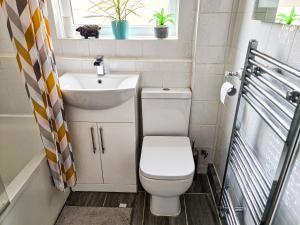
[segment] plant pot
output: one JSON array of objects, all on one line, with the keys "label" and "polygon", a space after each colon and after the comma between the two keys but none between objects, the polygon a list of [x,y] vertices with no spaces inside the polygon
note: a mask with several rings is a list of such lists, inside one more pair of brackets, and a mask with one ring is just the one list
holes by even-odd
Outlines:
[{"label": "plant pot", "polygon": [[160,39],[164,39],[168,37],[168,26],[156,26],[158,27],[154,27],[155,35],[156,38]]},{"label": "plant pot", "polygon": [[115,21],[111,21],[112,27],[113,32],[115,39],[120,40],[127,39],[128,37],[128,21],[126,20],[113,20]]}]

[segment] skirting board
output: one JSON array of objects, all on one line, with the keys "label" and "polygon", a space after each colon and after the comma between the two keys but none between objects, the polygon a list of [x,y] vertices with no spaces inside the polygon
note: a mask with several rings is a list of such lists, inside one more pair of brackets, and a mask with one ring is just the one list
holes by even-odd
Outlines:
[{"label": "skirting board", "polygon": [[137,185],[130,185],[112,184],[82,184],[78,183],[75,187],[72,188],[72,191],[83,191],[108,192],[119,192],[136,193],[137,191]]}]

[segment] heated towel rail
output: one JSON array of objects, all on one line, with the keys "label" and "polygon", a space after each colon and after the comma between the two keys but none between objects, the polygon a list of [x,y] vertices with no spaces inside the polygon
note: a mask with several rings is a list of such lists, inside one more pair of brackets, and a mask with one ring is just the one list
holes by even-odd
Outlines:
[{"label": "heated towel rail", "polygon": [[[270,224],[279,196],[280,191],[287,171],[295,150],[295,144],[300,128],[300,108],[299,104],[300,94],[300,71],[297,70],[257,50],[258,42],[252,39],[249,43],[243,72],[241,80],[241,84],[228,154],[223,183],[219,206],[220,217],[225,220],[228,225],[242,225],[247,224],[242,216],[244,207],[233,205],[234,193],[229,193],[229,188],[232,182],[237,184],[250,216],[255,225]],[[273,180],[268,177],[253,150],[240,132],[241,122],[239,119],[242,109],[246,104],[250,105],[264,122],[270,127],[281,140],[284,146],[282,150]]]}]

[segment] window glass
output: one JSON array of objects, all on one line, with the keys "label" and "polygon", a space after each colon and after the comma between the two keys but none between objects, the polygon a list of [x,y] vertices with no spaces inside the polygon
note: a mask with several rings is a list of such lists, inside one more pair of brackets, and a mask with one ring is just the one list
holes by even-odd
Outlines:
[{"label": "window glass", "polygon": [[[100,3],[98,2],[103,2],[103,0],[70,0],[71,2],[72,13],[73,17],[73,21],[75,25],[88,24],[97,24],[101,26],[110,26],[110,18],[106,17],[103,17],[103,15],[107,15],[103,12],[103,7],[100,5],[96,5]],[[131,4],[134,4],[140,1],[143,5],[143,7],[138,9],[136,12],[139,16],[131,13],[127,18],[131,26],[153,26],[154,22],[149,22],[153,15],[154,11],[158,11],[163,7],[167,12],[171,12],[175,14],[175,7],[171,6],[176,2],[173,0],[130,0]]]}]

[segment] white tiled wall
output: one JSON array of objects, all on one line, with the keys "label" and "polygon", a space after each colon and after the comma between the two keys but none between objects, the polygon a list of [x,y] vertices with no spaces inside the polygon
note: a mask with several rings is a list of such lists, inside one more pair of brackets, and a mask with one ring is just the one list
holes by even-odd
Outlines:
[{"label": "white tiled wall", "polygon": [[13,50],[6,27],[5,21],[2,14],[0,12],[0,103],[0,114],[28,114],[32,112],[29,103],[24,86],[24,83],[19,71],[14,54],[12,56]]},{"label": "white tiled wall", "polygon": [[[290,44],[279,39],[281,29],[281,25],[261,22],[252,20],[252,11],[255,0],[240,0],[238,5],[237,10],[233,10],[233,18],[236,16],[232,38],[228,40],[229,42],[227,56],[225,61],[227,70],[237,71],[244,66],[244,62],[249,40],[254,39],[258,40],[259,44],[259,50],[263,51],[278,59],[288,63],[288,64],[300,69],[300,29],[294,34],[290,34],[292,35]],[[216,150],[214,162],[217,169],[219,177],[222,179],[228,148],[235,110],[236,96],[227,99],[226,104],[222,105],[219,113],[218,134]],[[239,81],[235,79],[235,85],[239,87]]]},{"label": "white tiled wall", "polygon": [[[288,64],[300,69],[300,39],[299,41],[300,33],[299,27],[295,34],[291,34],[291,42],[282,41],[279,37],[281,30],[281,26],[276,24],[265,23],[251,19],[253,7],[255,0],[240,0],[236,11],[234,10],[233,17],[236,18],[233,28],[233,35],[229,38],[229,42],[225,64],[226,70],[237,71],[243,67],[248,43],[250,39],[256,39],[259,43],[259,49]],[[242,134],[250,145],[255,149],[255,154],[266,172],[271,179],[274,175],[283,144],[279,138],[274,133],[257,115],[250,106],[245,108],[242,119],[244,124],[241,129]],[[226,105],[220,105],[216,148],[214,163],[220,179],[222,180],[226,161],[237,99],[237,95],[226,99]],[[300,220],[297,215],[299,212],[295,194],[298,190],[299,180],[299,176],[295,176],[291,180],[292,185],[288,186],[285,196],[280,203],[279,213],[276,216],[275,224],[297,224]],[[251,217],[245,209],[244,220],[245,224],[253,224]],[[241,85],[239,80],[235,78],[234,83],[237,88]],[[234,178],[229,178],[230,185],[234,184]],[[239,192],[235,187],[233,197]],[[296,173],[299,175],[299,169]]]},{"label": "white tiled wall", "polygon": [[[215,3],[208,1],[191,0],[191,1],[180,1],[179,20],[179,40],[133,40],[121,41],[109,40],[54,40],[57,54],[58,69],[60,74],[69,71],[93,72],[94,68],[92,67],[93,57],[98,54],[103,54],[106,58],[106,67],[109,72],[139,72],[141,75],[141,87],[191,87],[193,91],[193,97],[191,118],[190,135],[191,139],[196,140],[196,147],[207,150],[210,156],[205,159],[200,159],[202,166],[198,172],[206,172],[206,164],[213,162],[216,139],[219,103],[219,92],[223,79],[229,29],[232,19],[232,11],[235,1],[231,0],[222,1],[220,0]],[[195,19],[197,7],[200,1],[199,23],[195,25]],[[193,40],[195,26],[197,29],[197,39]],[[193,63],[195,64],[195,73],[191,72]],[[193,49],[195,52],[195,58],[193,58]]]},{"label": "white tiled wall", "polygon": [[[203,165],[201,172],[205,172],[205,164],[215,161],[219,174],[222,173],[232,119],[234,114],[234,97],[227,101],[225,108],[219,104],[219,91],[223,81],[225,68],[236,71],[243,66],[248,39],[255,38],[260,41],[260,49],[272,53],[275,57],[289,61],[291,65],[299,66],[299,55],[300,37],[299,32],[293,38],[293,42],[287,45],[278,42],[277,35],[281,26],[251,20],[252,7],[254,0],[200,0],[191,0],[187,1],[180,1],[179,20],[179,40],[128,40],[124,41],[108,40],[83,40],[59,39],[53,38],[59,74],[66,72],[95,72],[93,65],[93,58],[100,53],[105,56],[106,69],[111,72],[139,72],[141,76],[141,87],[191,87],[193,91],[190,137],[196,140],[196,146],[200,149],[208,150],[209,157],[200,160]],[[4,80],[7,76],[15,82],[19,82],[18,86],[12,83],[19,90],[16,96],[11,96],[10,100],[16,108],[9,106],[7,98],[1,95],[1,101],[8,104],[0,109],[0,113],[31,113],[25,96],[23,85],[18,73],[12,50],[5,26],[1,19],[0,50],[0,64],[5,66],[0,67],[0,76],[1,84],[10,84]],[[4,92],[8,89],[12,90],[10,85],[3,85],[0,91]],[[198,24],[195,24],[198,3],[199,3]],[[196,33],[196,40],[194,40],[194,32],[196,26]],[[11,61],[11,65],[5,63],[5,60]],[[217,154],[213,156],[216,148]],[[11,70],[14,75],[10,76]]]},{"label": "white tiled wall", "polygon": [[198,168],[198,172],[202,173],[206,172],[206,167],[208,163],[212,163],[214,158],[214,153],[216,141],[218,115],[219,113],[219,96],[220,88],[223,82],[225,65],[225,59],[229,34],[229,30],[232,18],[232,11],[235,1],[231,0],[218,0],[214,1],[206,0],[201,0],[200,5],[199,20],[197,28],[197,39],[195,43],[195,71],[192,84],[193,93],[192,110],[190,125],[190,137],[196,140],[196,145],[199,149],[208,151],[208,156],[205,160],[201,155],[199,161],[202,165]]}]

